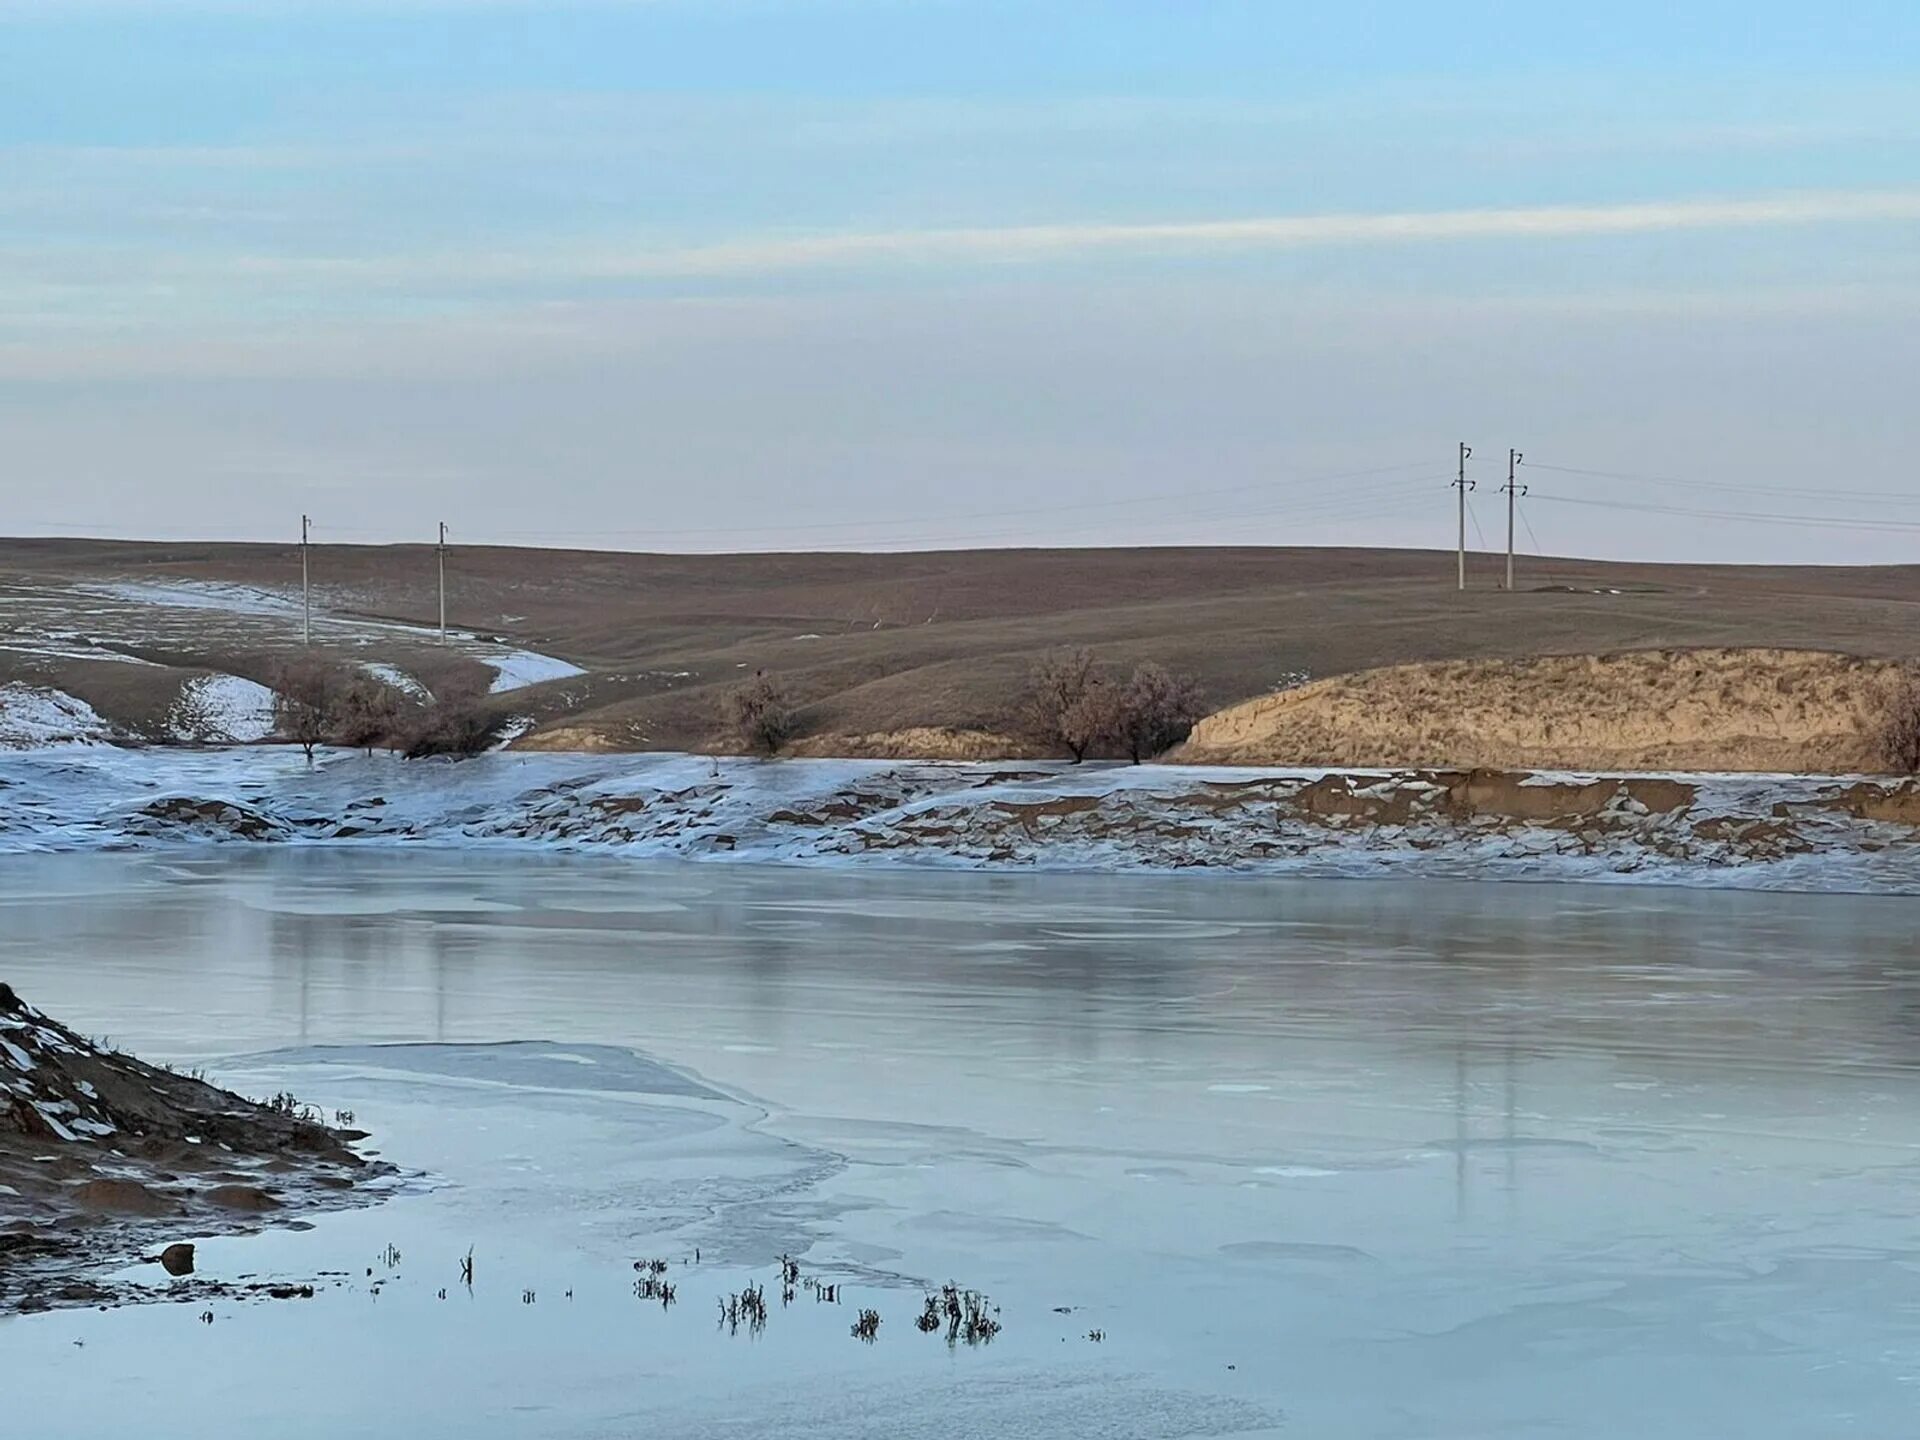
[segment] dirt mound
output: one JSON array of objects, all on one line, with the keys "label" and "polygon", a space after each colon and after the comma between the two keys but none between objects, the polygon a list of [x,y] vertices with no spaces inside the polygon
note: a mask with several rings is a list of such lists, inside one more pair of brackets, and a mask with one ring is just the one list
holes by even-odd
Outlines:
[{"label": "dirt mound", "polygon": [[107,1295],[98,1285],[73,1283],[82,1272],[124,1262],[191,1227],[199,1233],[220,1233],[259,1224],[255,1216],[352,1203],[369,1179],[393,1174],[390,1166],[369,1164],[349,1147],[361,1133],[332,1128],[285,1096],[269,1106],[95,1045],[27,1005],[0,983],[0,1314],[74,1299],[96,1301]]},{"label": "dirt mound", "polygon": [[1335,677],[1231,707],[1204,719],[1174,758],[1191,763],[1415,766],[1844,773],[1877,769],[1870,737],[1878,699],[1900,670],[1895,663],[1826,652],[1767,649],[1696,649],[1404,665]]}]

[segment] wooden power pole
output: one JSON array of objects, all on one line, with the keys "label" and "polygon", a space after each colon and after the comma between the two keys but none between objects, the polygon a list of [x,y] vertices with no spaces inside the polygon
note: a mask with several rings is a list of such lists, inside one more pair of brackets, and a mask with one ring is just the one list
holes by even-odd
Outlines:
[{"label": "wooden power pole", "polygon": [[1515,508],[1517,495],[1526,493],[1525,488],[1516,485],[1517,466],[1524,458],[1521,453],[1510,448],[1509,457],[1509,474],[1504,488],[1507,498],[1507,540],[1505,582],[1505,589],[1509,592],[1514,590]]},{"label": "wooden power pole", "polygon": [[303,638],[305,646],[311,648],[312,638],[309,552],[310,518],[303,513],[301,520],[301,553],[303,592]]},{"label": "wooden power pole", "polygon": [[1466,567],[1465,563],[1467,518],[1467,492],[1474,486],[1468,480],[1465,473],[1466,462],[1472,455],[1471,448],[1462,441],[1458,448],[1458,475],[1454,485],[1458,493],[1457,589],[1464,591],[1466,587]]}]

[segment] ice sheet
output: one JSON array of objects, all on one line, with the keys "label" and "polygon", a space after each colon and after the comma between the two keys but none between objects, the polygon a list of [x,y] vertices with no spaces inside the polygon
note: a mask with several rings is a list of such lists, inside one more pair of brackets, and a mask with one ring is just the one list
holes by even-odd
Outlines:
[{"label": "ice sheet", "polygon": [[[1908,1203],[1920,1170],[1920,1097],[1910,1019],[1920,1001],[1920,947],[1907,898],[1568,887],[692,866],[543,853],[236,847],[13,858],[0,871],[0,971],[45,1010],[243,1087],[352,1108],[388,1157],[432,1171],[439,1188],[295,1233],[204,1244],[215,1271],[349,1268],[354,1284],[298,1304],[221,1308],[210,1327],[182,1307],[0,1323],[0,1365],[45,1377],[15,1412],[38,1435],[98,1433],[100,1416],[138,1414],[148,1435],[206,1434],[206,1414],[152,1401],[193,1385],[235,1433],[596,1436],[625,1433],[1195,1435],[1779,1437],[1906,1433],[1920,1336],[1920,1282]],[[712,1302],[787,1250],[888,1317],[871,1349],[820,1307],[779,1314],[758,1341],[714,1332]],[[921,1282],[954,1278],[994,1294],[1008,1329],[987,1351],[950,1353],[910,1329]],[[677,1310],[633,1301],[631,1259],[700,1251]],[[470,1300],[452,1264],[473,1243],[482,1265]],[[387,1243],[404,1252],[397,1279],[369,1294]]]}]

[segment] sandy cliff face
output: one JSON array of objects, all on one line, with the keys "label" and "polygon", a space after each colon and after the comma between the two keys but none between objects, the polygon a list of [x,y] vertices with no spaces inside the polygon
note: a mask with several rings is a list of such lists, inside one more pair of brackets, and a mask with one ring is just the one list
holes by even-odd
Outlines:
[{"label": "sandy cliff face", "polygon": [[1878,705],[1900,668],[1889,662],[1828,653],[1761,649],[1707,649],[1544,657],[1519,661],[1463,661],[1393,667],[1340,676],[1228,708],[1204,720],[1174,759],[1195,763],[1543,767],[1622,771],[1643,770],[1846,773],[1878,769],[1870,737]]}]

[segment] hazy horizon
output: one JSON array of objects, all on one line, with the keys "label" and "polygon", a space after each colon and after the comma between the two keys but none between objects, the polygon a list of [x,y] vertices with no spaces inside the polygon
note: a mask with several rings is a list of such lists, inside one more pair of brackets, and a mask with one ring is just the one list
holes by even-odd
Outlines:
[{"label": "hazy horizon", "polygon": [[[455,558],[462,548],[674,559],[739,559],[820,556],[933,556],[1015,552],[1261,550],[1277,552],[1342,550],[1432,556],[1435,576],[1452,586],[1456,551],[1452,546],[1384,545],[1331,541],[1316,543],[1209,541],[1163,543],[1152,541],[887,545],[829,544],[788,547],[666,549],[607,543],[473,540],[465,542],[449,536],[448,553]],[[1738,558],[1711,560],[1650,560],[1528,549],[1524,543],[1515,551],[1519,589],[1554,583],[1554,565],[1613,565],[1646,567],[1752,569],[1876,569],[1920,567],[1920,556],[1905,560],[1756,561]],[[60,533],[0,534],[0,546],[25,542],[109,546],[214,546],[284,551],[291,583],[298,583],[298,526],[293,537],[258,536],[220,537],[182,533],[166,536]],[[1495,545],[1469,540],[1467,559],[1471,588],[1497,587],[1505,562],[1504,527]],[[429,539],[311,541],[314,564],[321,564],[328,549],[418,551],[430,565],[436,542]],[[312,574],[316,587],[325,588],[330,579],[322,569]]]},{"label": "hazy horizon", "polygon": [[1452,547],[1456,442],[1473,445],[1474,550],[1504,547],[1507,447],[1524,450],[1521,550],[1647,561],[1846,564],[1920,561],[1914,374],[1920,373],[1920,12],[1880,0],[1813,15],[1771,0],[1557,15],[1493,2],[1284,15],[1278,6],[836,0],[311,3],[307,0],[0,1],[0,533],[287,542],[309,513],[317,543],[424,542],[445,519],[456,542],[701,552],[1182,544]]}]

